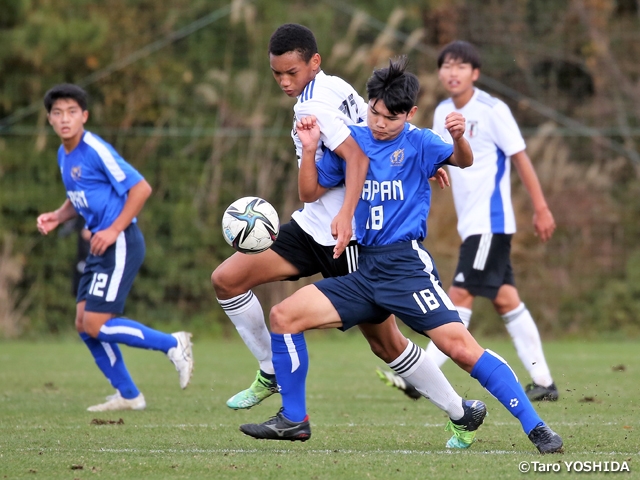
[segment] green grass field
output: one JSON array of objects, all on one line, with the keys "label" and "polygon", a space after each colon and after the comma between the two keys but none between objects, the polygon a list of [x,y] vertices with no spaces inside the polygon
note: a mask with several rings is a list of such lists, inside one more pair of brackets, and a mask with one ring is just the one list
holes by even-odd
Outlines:
[{"label": "green grass field", "polygon": [[[240,434],[238,424],[263,421],[277,412],[281,401],[277,395],[249,411],[231,411],[224,405],[227,398],[252,382],[256,366],[239,339],[195,342],[196,370],[190,388],[180,391],[176,371],[161,353],[123,348],[131,373],[148,401],[145,412],[89,413],[85,407],[100,402],[112,392],[80,341],[27,343],[21,342],[0,342],[0,478],[128,478],[369,479],[405,478],[410,479],[470,479],[538,477],[539,473],[520,474],[518,465],[522,462],[560,463],[561,473],[542,473],[556,477],[572,476],[564,462],[600,462],[604,471],[607,462],[626,462],[630,471],[613,475],[640,479],[640,427],[638,342],[612,343],[547,342],[544,347],[562,397],[559,402],[537,404],[538,413],[564,438],[566,454],[541,457],[511,415],[470,377],[449,362],[443,369],[461,395],[486,401],[490,414],[478,433],[478,441],[467,451],[448,451],[444,446],[449,436],[443,429],[447,417],[424,399],[414,402],[379,381],[373,370],[380,364],[359,334],[313,333],[307,335],[311,359],[307,395],[313,437],[306,443],[259,441]],[[523,382],[528,380],[511,344],[506,341],[487,341],[482,344],[506,357]],[[588,473],[588,478],[609,478],[613,473]],[[92,425],[93,419],[124,423]],[[422,337],[411,337],[424,345]]]}]

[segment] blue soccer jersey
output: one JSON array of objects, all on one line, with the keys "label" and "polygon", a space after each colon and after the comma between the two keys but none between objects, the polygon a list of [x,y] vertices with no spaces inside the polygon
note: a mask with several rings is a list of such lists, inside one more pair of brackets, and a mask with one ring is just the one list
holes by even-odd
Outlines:
[{"label": "blue soccer jersey", "polygon": [[[396,139],[388,141],[376,140],[368,127],[362,125],[350,126],[352,135],[370,160],[369,168],[360,200],[355,210],[356,235],[358,242],[365,246],[385,245],[412,240],[422,241],[426,237],[427,229],[426,221],[431,201],[431,189],[428,181],[453,153],[453,146],[445,142],[441,136],[429,129],[420,129],[408,123]],[[319,185],[330,188],[345,182],[345,161],[327,149],[322,159],[317,164]]]},{"label": "blue soccer jersey", "polygon": [[58,151],[58,163],[68,197],[77,212],[85,219],[87,228],[94,233],[109,227],[121,213],[127,198],[128,190],[143,179],[142,175],[123,159],[112,146],[96,135],[86,131],[77,147],[67,155],[62,145]]}]

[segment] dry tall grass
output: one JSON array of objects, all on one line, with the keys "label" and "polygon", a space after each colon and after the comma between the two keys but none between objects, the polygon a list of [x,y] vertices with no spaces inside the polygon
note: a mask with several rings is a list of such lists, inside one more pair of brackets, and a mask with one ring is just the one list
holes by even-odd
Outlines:
[{"label": "dry tall grass", "polygon": [[15,239],[14,235],[6,234],[3,241],[0,253],[0,336],[7,338],[16,338],[22,333],[27,324],[27,320],[23,315],[28,302],[24,301],[19,301],[13,287],[22,279],[24,260],[19,256],[13,255],[13,246]]}]

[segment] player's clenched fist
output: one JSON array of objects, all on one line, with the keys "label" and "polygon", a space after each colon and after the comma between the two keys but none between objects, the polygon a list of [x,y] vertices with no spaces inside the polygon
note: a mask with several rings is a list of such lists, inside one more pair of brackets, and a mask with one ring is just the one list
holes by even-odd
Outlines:
[{"label": "player's clenched fist", "polygon": [[315,150],[320,137],[320,129],[315,116],[312,115],[298,119],[296,123],[296,132],[302,144],[303,148],[312,148]]},{"label": "player's clenched fist", "polygon": [[463,135],[465,131],[465,119],[463,115],[458,112],[450,112],[445,119],[445,127],[450,133],[454,141],[460,139]]}]

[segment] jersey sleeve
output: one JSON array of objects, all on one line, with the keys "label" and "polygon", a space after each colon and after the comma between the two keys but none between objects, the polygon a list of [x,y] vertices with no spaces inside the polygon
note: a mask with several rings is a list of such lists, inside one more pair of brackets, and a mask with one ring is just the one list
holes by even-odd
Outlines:
[{"label": "jersey sleeve", "polygon": [[447,163],[447,161],[453,153],[453,145],[445,141],[445,139],[438,133],[429,129],[425,129],[423,135],[423,150],[427,154],[423,156],[423,168],[429,177],[433,176],[440,167]]},{"label": "jersey sleeve", "polygon": [[526,149],[526,145],[518,126],[508,106],[504,102],[500,101],[493,107],[490,117],[491,134],[496,145],[503,151],[506,156],[511,156]]},{"label": "jersey sleeve", "polygon": [[327,105],[327,102],[314,98],[297,106],[296,113],[296,118],[302,118],[311,115],[315,116],[321,132],[320,140],[328,149],[333,150],[339,146],[349,137],[350,133],[349,129],[340,116],[340,112],[336,106]]},{"label": "jersey sleeve", "polygon": [[327,149],[324,153],[322,158],[316,163],[318,174],[318,182],[322,187],[329,188],[333,188],[344,184],[345,180],[345,161],[335,153]]},{"label": "jersey sleeve", "polygon": [[94,136],[85,135],[84,140],[90,147],[89,151],[92,152],[96,167],[102,171],[107,177],[119,196],[125,195],[129,190],[143,179],[143,176],[132,166],[121,157],[112,146],[105,142],[101,141]]}]

